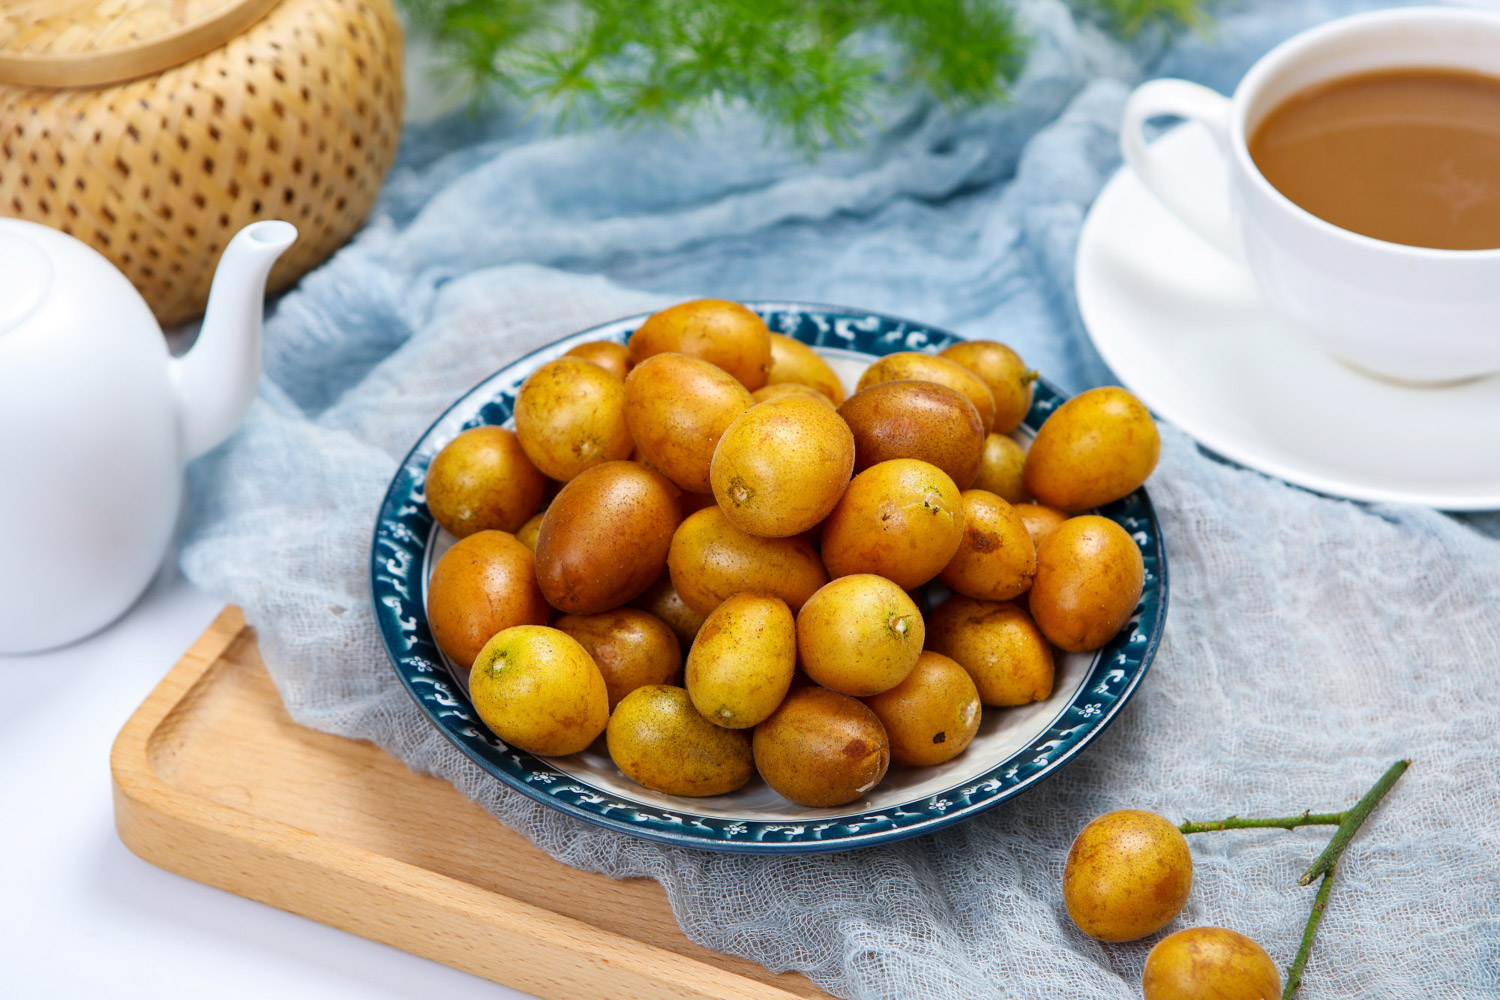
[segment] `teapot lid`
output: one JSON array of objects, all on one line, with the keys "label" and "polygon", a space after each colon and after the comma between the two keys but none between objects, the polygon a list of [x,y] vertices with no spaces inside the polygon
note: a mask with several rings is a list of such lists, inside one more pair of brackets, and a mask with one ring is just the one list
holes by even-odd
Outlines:
[{"label": "teapot lid", "polygon": [[266,14],[279,0],[75,0],[65,4],[54,0],[0,0],[0,83],[49,88],[102,86],[153,74],[188,61],[221,46]]},{"label": "teapot lid", "polygon": [[47,298],[53,284],[53,271],[51,257],[46,249],[30,238],[13,232],[0,231],[0,337],[22,323]]}]

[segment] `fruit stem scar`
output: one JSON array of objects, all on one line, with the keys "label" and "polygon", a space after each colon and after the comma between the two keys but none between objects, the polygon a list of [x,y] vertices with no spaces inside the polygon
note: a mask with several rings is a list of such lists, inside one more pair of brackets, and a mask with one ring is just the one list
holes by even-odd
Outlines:
[{"label": "fruit stem scar", "polygon": [[893,632],[899,636],[905,637],[910,628],[907,616],[896,614],[892,614],[888,620],[888,628]]},{"label": "fruit stem scar", "polygon": [[755,494],[754,489],[747,485],[742,479],[736,477],[731,480],[728,492],[730,499],[737,505],[743,505],[751,500]]}]

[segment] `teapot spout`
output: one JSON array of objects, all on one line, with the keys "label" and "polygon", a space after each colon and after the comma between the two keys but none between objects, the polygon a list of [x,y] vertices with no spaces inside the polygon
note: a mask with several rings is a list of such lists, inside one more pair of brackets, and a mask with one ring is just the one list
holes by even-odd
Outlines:
[{"label": "teapot spout", "polygon": [[261,368],[263,302],[267,278],[273,263],[297,238],[296,228],[288,222],[271,220],[253,223],[239,231],[228,244],[215,271],[205,316],[196,344],[181,358],[173,361],[173,374],[181,396],[180,422],[185,460],[196,458],[220,444],[236,429],[256,394]]}]

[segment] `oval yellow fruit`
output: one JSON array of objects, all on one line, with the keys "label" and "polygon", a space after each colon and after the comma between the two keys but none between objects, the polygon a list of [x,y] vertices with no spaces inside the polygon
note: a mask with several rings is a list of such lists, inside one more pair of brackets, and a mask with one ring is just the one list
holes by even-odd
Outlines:
[{"label": "oval yellow fruit", "polygon": [[790,687],[797,661],[796,625],[787,604],[778,598],[751,594],[738,594],[726,600],[708,616],[687,658],[684,681],[694,706],[705,718],[717,725],[734,729],[750,728],[764,720],[778,707]]},{"label": "oval yellow fruit", "polygon": [[1187,902],[1193,879],[1192,857],[1184,837],[1172,823],[1152,812],[1126,809],[1103,814],[1086,825],[1072,843],[1065,864],[1063,886],[1064,903],[1071,918],[1083,932],[1103,941],[1119,942],[1135,940],[1159,930],[1177,916]]},{"label": "oval yellow fruit", "polygon": [[530,753],[552,756],[584,751],[603,730],[609,717],[607,688],[602,674],[581,644],[563,632],[544,626],[520,625],[499,631],[483,647],[474,662],[469,679],[470,698],[481,719],[501,740]]},{"label": "oval yellow fruit", "polygon": [[714,497],[730,522],[747,533],[767,537],[786,537],[807,531],[823,520],[838,502],[851,478],[854,461],[854,441],[849,427],[834,409],[806,397],[784,396],[754,405],[737,418],[724,433],[713,455],[710,474]]},{"label": "oval yellow fruit", "polygon": [[724,794],[743,786],[754,773],[750,733],[710,724],[693,706],[685,689],[666,685],[638,687],[622,700],[608,721],[607,748],[613,761],[627,777],[648,788],[665,794],[698,797]]},{"label": "oval yellow fruit", "polygon": [[1161,448],[1160,434],[1146,406],[1123,388],[1108,386],[1083,392],[1059,406],[1041,426],[1026,455],[1023,476],[1024,489],[1041,503],[1069,512],[1090,509],[1125,496],[1143,484],[1157,465]]}]

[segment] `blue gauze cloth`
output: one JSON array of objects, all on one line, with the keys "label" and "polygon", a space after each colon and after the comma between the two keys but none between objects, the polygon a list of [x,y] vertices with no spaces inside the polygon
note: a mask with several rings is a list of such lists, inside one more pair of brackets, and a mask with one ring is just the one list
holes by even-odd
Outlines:
[{"label": "blue gauze cloth", "polygon": [[[531,120],[463,118],[412,128],[370,223],[350,244],[281,299],[268,323],[263,390],[241,432],[193,468],[182,567],[196,585],[243,608],[292,718],[315,729],[375,742],[419,771],[442,776],[557,859],[587,870],[660,881],[687,936],[710,948],[806,975],[843,998],[1135,998],[1150,939],[1120,946],[1097,943],[1072,926],[1061,901],[1061,873],[1070,839],[1095,814],[1130,806],[1193,819],[1345,809],[1399,756],[1415,764],[1346,854],[1301,993],[1306,999],[1500,997],[1500,739],[1500,549],[1493,519],[1458,520],[1426,510],[1329,500],[1212,459],[1170,425],[1151,488],[1172,563],[1171,611],[1162,648],[1141,689],[1109,730],[1064,771],[1016,800],[941,833],[859,852],[786,858],[731,856],[666,847],[585,825],[499,786],[453,749],[410,703],[379,645],[368,598],[368,549],[375,512],[398,460],[442,409],[486,375],[524,352],[595,323],[692,297],[803,299],[884,310],[1008,344],[1069,392],[1113,380],[1084,335],[1073,302],[1073,256],[1086,208],[1118,164],[1116,128],[1128,89],[1147,75],[1181,75],[1227,92],[1256,57],[1290,34],[1363,5],[1283,1],[1222,10],[1207,31],[1122,45],[1053,0],[1027,0],[1019,12],[1036,42],[1012,102],[954,115],[923,100],[889,108],[867,144],[814,160],[765,141],[761,122],[730,109],[701,122],[695,135],[657,129],[560,135]],[[1176,927],[1225,924],[1256,939],[1285,969],[1299,941],[1313,893],[1294,884],[1331,831],[1213,833],[1193,838],[1195,886]]]}]

